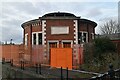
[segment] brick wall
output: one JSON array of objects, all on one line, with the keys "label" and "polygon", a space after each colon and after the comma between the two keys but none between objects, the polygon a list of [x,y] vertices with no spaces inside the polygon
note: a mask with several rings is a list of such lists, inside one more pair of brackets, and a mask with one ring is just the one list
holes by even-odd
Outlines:
[{"label": "brick wall", "polygon": [[17,65],[18,62],[19,64],[20,57],[20,53],[24,53],[24,49],[23,45],[15,45],[9,44],[7,45],[0,45],[0,46],[2,49],[2,58],[5,58],[5,61],[11,61],[9,60],[13,59],[13,64],[16,65]]},{"label": "brick wall", "polygon": [[[73,40],[74,38],[74,29],[73,24],[74,24],[73,20],[46,20],[46,40],[62,40],[60,39],[65,40]],[[59,34],[61,35],[55,34],[51,35],[51,26],[69,26],[69,34]]]}]

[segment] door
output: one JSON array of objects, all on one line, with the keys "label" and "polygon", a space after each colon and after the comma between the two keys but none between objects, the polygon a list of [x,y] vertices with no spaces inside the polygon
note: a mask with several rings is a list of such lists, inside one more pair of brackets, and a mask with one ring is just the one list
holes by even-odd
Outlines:
[{"label": "door", "polygon": [[49,64],[50,62],[51,58],[50,60],[51,56],[51,48],[57,48],[57,43],[59,42],[48,42],[48,50],[49,56],[48,54]]}]

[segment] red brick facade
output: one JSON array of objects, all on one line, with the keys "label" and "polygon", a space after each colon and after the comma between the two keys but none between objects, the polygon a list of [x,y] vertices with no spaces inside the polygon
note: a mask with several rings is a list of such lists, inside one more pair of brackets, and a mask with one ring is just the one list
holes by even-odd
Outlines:
[{"label": "red brick facade", "polygon": [[[46,40],[57,40],[61,41],[62,40],[73,40],[74,39],[74,35],[73,32],[74,34],[74,29],[73,24],[74,24],[73,20],[46,20]],[[51,26],[69,26],[69,32],[71,33],[67,34],[62,34],[58,35],[60,34],[55,34],[51,35]],[[66,25],[66,23],[67,23],[67,24]]]},{"label": "red brick facade", "polygon": [[[98,25],[94,22],[86,19],[81,19],[80,17],[76,17],[74,14],[68,13],[63,13],[60,12],[56,13],[49,13],[44,15],[38,19],[33,20],[26,22],[22,24],[22,28],[24,29],[24,35],[23,42],[26,47],[25,49],[28,51],[28,54],[32,55],[32,46],[34,45],[42,45],[46,48],[44,52],[46,54],[43,56],[47,56],[49,59],[49,48],[54,47],[69,47],[71,48],[75,45],[87,42],[91,42],[93,38],[94,39],[95,30],[94,28]],[[40,34],[42,35],[42,38],[39,39],[39,33]],[[58,29],[56,28],[60,29],[55,32],[54,28]],[[43,43],[39,44],[39,40]],[[74,53],[77,53],[75,52],[77,51],[73,50]],[[58,45],[60,46],[55,46]],[[76,57],[75,58],[76,60]]]}]

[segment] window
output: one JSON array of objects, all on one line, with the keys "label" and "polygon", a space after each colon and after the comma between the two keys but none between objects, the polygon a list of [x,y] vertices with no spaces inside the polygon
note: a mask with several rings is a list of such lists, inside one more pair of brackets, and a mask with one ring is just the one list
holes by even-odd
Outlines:
[{"label": "window", "polygon": [[86,32],[79,32],[78,35],[78,44],[80,44],[82,42],[88,42],[88,33]]},{"label": "window", "polygon": [[51,29],[51,34],[69,34],[69,26],[52,26]]},{"label": "window", "polygon": [[42,45],[42,33],[40,32],[33,32],[32,35],[32,45]]},{"label": "window", "polygon": [[94,39],[94,33],[91,33],[91,39]]},{"label": "window", "polygon": [[71,48],[71,42],[63,42],[63,48]]},{"label": "window", "polygon": [[87,33],[83,33],[83,38],[82,36],[83,40],[82,38],[83,42],[87,42]]},{"label": "window", "polygon": [[36,34],[33,34],[33,44],[36,45]]},{"label": "window", "polygon": [[79,45],[81,41],[82,43],[82,36],[81,38],[82,34],[81,32],[78,32],[78,43]]},{"label": "window", "polygon": [[38,33],[38,45],[42,44],[42,33]]},{"label": "window", "polygon": [[49,48],[57,48],[57,42],[49,42]]},{"label": "window", "polygon": [[62,40],[62,48],[72,48],[73,41],[71,40]]},{"label": "window", "polygon": [[27,47],[28,43],[28,34],[25,34],[25,44]]}]

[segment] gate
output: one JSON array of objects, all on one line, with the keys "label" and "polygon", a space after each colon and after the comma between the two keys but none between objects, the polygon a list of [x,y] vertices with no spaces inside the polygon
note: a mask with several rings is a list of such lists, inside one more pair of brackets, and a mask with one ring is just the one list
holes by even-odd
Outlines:
[{"label": "gate", "polygon": [[55,67],[60,68],[61,67],[66,69],[68,66],[68,69],[72,69],[72,48],[51,48],[51,50],[50,63],[51,67]]}]

